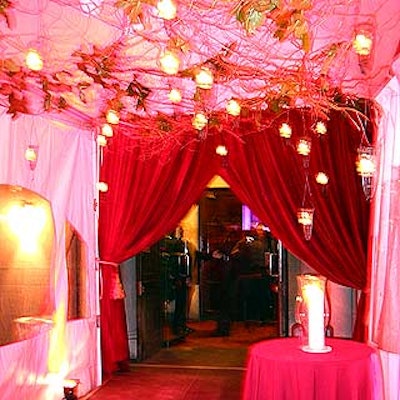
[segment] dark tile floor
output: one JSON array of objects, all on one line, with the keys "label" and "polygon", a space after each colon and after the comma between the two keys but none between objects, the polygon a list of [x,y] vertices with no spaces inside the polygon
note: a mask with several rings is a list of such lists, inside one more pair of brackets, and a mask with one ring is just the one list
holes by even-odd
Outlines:
[{"label": "dark tile floor", "polygon": [[85,399],[96,400],[145,399],[164,400],[240,400],[248,348],[253,343],[277,336],[277,324],[271,324],[264,326],[254,323],[235,322],[232,327],[231,335],[226,337],[214,337],[215,321],[204,321],[189,324],[195,330],[185,338],[185,340],[170,347],[162,349],[154,356],[142,363],[131,363],[129,371],[117,373],[94,392],[85,397]]}]

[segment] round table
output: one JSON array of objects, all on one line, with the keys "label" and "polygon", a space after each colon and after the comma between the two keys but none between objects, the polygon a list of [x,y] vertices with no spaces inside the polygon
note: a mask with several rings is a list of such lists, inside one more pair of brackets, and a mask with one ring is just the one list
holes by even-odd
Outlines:
[{"label": "round table", "polygon": [[246,374],[243,389],[243,400],[365,400],[376,400],[382,398],[382,377],[379,357],[373,348],[363,343],[350,340],[328,338],[326,344],[332,347],[332,351],[328,353],[308,353],[301,350],[300,338],[283,338],[263,341],[252,346],[249,351]]}]

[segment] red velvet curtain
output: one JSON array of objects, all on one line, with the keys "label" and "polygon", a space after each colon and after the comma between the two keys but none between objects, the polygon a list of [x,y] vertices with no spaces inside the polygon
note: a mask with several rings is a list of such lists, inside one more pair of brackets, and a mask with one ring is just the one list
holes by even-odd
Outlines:
[{"label": "red velvet curtain", "polygon": [[[167,232],[173,229],[200,197],[207,184],[218,170],[221,162],[220,156],[216,156],[214,140],[193,140],[187,143],[183,149],[179,146],[173,147],[162,153],[157,152],[151,157],[151,149],[140,146],[137,139],[121,134],[113,138],[104,155],[104,162],[101,169],[101,180],[108,183],[109,190],[100,197],[99,240],[100,257],[102,261],[117,263],[123,262],[157,241]],[[117,369],[117,362],[128,358],[125,315],[123,300],[109,296],[110,290],[105,282],[101,305],[101,320],[103,367],[105,374]],[[101,264],[103,281],[113,278],[112,265]]]},{"label": "red velvet curtain", "polygon": [[[372,124],[368,124],[368,132],[361,131],[360,126],[353,123],[356,114],[350,114],[346,117],[341,112],[332,112],[327,126],[328,134],[321,136],[311,130],[312,123],[311,114],[298,110],[280,118],[259,133],[246,137],[245,142],[230,141],[227,168],[222,174],[240,200],[249,206],[256,215],[269,226],[274,236],[280,239],[285,247],[293,254],[333,282],[361,290],[361,298],[358,305],[357,316],[353,338],[362,341],[366,339],[365,315],[366,311],[367,260],[369,219],[369,205],[363,193],[360,178],[356,173],[355,164],[358,149],[365,134],[371,135]],[[297,221],[297,211],[301,206],[315,207],[312,239],[307,242],[304,238],[302,228]],[[306,137],[311,140],[312,148],[309,159],[297,153],[296,146],[298,140]],[[284,139],[279,136],[279,125],[288,121],[294,133],[290,139]],[[319,171],[325,172],[329,178],[328,185],[322,186],[316,182],[315,177]]]},{"label": "red velvet curtain", "polygon": [[[135,140],[123,135],[115,137],[106,151],[100,177],[109,184],[109,191],[101,196],[99,230],[100,255],[102,260],[119,263],[133,256],[162,237],[165,233],[175,227],[193,204],[197,202],[211,177],[218,173],[224,177],[240,200],[249,206],[258,217],[266,223],[289,251],[334,282],[359,289],[365,289],[367,273],[366,264],[369,206],[364,197],[359,179],[355,172],[355,160],[362,135],[355,125],[341,113],[333,113],[328,124],[328,134],[322,137],[311,129],[313,123],[308,112],[296,110],[277,118],[267,114],[260,116],[257,127],[251,122],[243,121],[224,133],[223,140],[229,152],[221,166],[221,157],[215,154],[215,146],[222,135],[209,135],[206,139],[189,143],[183,148],[178,146],[148,159]],[[116,369],[116,362],[128,357],[126,330],[120,328],[125,326],[122,301],[103,296],[101,301],[103,368],[106,373]],[[302,205],[315,207],[313,236],[309,242],[305,240],[296,215]],[[312,139],[312,152],[309,160],[298,154],[295,148],[297,139],[306,136]],[[293,129],[292,139],[282,139],[278,132],[281,122],[289,122]],[[331,180],[325,188],[315,182],[314,173],[323,170]],[[235,136],[235,128],[242,134]],[[359,315],[363,315],[363,310],[359,309]]]},{"label": "red velvet curtain", "polygon": [[[234,140],[226,142],[229,150],[226,169],[222,174],[240,200],[249,206],[256,215],[269,226],[274,236],[280,239],[285,247],[297,257],[334,282],[358,289],[364,289],[366,282],[366,271],[369,204],[363,195],[360,179],[356,174],[355,165],[361,134],[349,119],[344,118],[341,113],[333,113],[327,126],[328,134],[322,137],[308,128],[313,124],[308,114],[295,111],[259,133],[247,136],[244,143]],[[315,209],[312,239],[307,242],[304,238],[302,228],[297,221],[297,210],[303,206],[313,206]],[[296,144],[298,140],[307,136],[311,139],[312,145],[310,160],[296,152]],[[284,139],[279,136],[278,128],[282,121],[289,122],[293,130],[292,138]],[[318,171],[324,171],[329,178],[328,186],[322,186],[316,182],[315,177]]]}]

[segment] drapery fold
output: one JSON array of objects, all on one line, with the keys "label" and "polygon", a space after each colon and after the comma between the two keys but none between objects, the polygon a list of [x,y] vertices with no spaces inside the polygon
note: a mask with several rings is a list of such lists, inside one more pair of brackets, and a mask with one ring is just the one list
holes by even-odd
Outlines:
[{"label": "drapery fold", "polygon": [[389,352],[400,354],[400,332],[398,325],[400,286],[399,287],[400,271],[399,263],[400,259],[400,204],[399,200],[400,188],[400,141],[398,135],[398,127],[400,123],[400,83],[399,78],[393,78],[386,88],[378,95],[377,100],[382,106],[384,115],[381,120],[379,137],[377,143],[378,171],[377,176],[374,215],[374,234],[371,239],[373,259],[372,258],[373,280],[372,297],[375,301],[372,310],[372,340],[382,349]]},{"label": "drapery fold", "polygon": [[[176,147],[157,156],[146,158],[133,138],[122,135],[115,137],[104,157],[100,178],[109,184],[109,191],[101,197],[99,231],[100,253],[102,260],[120,263],[149,246],[175,227],[193,204],[197,202],[210,179],[218,173],[230,184],[232,190],[271,230],[287,249],[314,269],[336,283],[362,290],[366,290],[367,276],[367,245],[369,221],[369,205],[363,194],[360,180],[355,171],[357,150],[365,133],[349,116],[340,112],[332,112],[327,123],[328,134],[321,136],[312,129],[313,117],[308,110],[294,110],[278,118],[266,112],[259,118],[257,127],[249,120],[242,120],[224,132],[209,132],[205,138],[188,143],[184,148]],[[103,299],[102,320],[102,333],[105,341],[116,334],[114,340],[108,340],[109,345],[122,348],[127,358],[126,339],[115,331],[115,325],[126,323],[116,319],[111,307],[122,308],[116,301],[110,308],[110,299]],[[312,240],[306,241],[296,216],[298,208],[309,205],[315,208],[314,226]],[[313,142],[310,158],[299,155],[296,150],[296,141],[306,136]],[[285,140],[279,136],[279,127],[282,122],[289,122],[293,130],[293,137]],[[326,172],[330,180],[326,187],[315,182],[315,174],[320,171]],[[215,146],[222,143],[228,148],[228,155],[224,157],[216,155]],[[363,333],[364,318],[359,318],[356,331]],[[103,365],[105,371],[111,372],[115,367],[112,362]],[[103,344],[103,354],[114,351]],[[365,309],[358,309],[358,314],[363,317]]]},{"label": "drapery fold", "polygon": [[208,182],[219,169],[221,162],[220,158],[215,152],[215,139],[190,141],[183,149],[176,147],[165,153],[148,156],[143,152],[135,139],[124,135],[120,135],[114,138],[105,155],[102,170],[101,180],[107,182],[109,187],[108,192],[101,197],[99,231],[106,233],[99,236],[100,254],[102,260],[121,263],[159,240],[165,233],[173,229],[201,195]]},{"label": "drapery fold", "polygon": [[[309,159],[297,153],[294,143],[308,135],[304,126],[309,126],[310,122],[303,123],[304,116],[299,113],[292,113],[289,120],[293,130],[293,135],[290,141],[281,138],[274,124],[257,134],[247,136],[243,142],[233,140],[226,143],[229,150],[227,166],[222,175],[233,191],[243,203],[247,204],[258,217],[269,226],[274,236],[280,239],[286,248],[297,257],[334,282],[358,289],[364,289],[366,282],[366,272],[369,204],[363,195],[360,179],[355,172],[355,162],[361,137],[355,133],[350,121],[338,113],[332,113],[331,120],[327,125],[328,133],[323,137],[318,136],[310,137],[312,141],[312,148]],[[297,220],[297,209],[305,206],[315,208],[313,233],[311,241],[305,241],[302,230]],[[329,178],[329,184],[324,186],[317,183],[314,176],[322,170]]]},{"label": "drapery fold", "polygon": [[[61,399],[63,387],[53,383],[69,376],[80,379],[81,383],[80,387],[81,393],[87,393],[95,387],[101,379],[97,376],[98,354],[97,349],[96,306],[97,302],[95,266],[96,250],[95,213],[93,209],[93,200],[95,196],[94,180],[95,148],[91,132],[56,123],[43,116],[21,115],[14,120],[0,108],[0,124],[1,128],[0,143],[0,183],[28,189],[47,199],[51,205],[54,226],[53,249],[50,276],[52,286],[49,290],[42,309],[54,313],[54,322],[51,330],[44,330],[31,327],[32,337],[2,346],[0,352],[0,397],[4,399]],[[85,311],[85,317],[75,320],[66,320],[66,308],[68,301],[68,270],[67,272],[65,229],[67,222],[75,228],[83,242],[82,261],[87,267],[81,277]],[[26,289],[21,277],[21,281],[12,289],[19,300],[29,311],[32,300],[31,291]],[[30,144],[38,147],[36,167],[32,170],[24,156],[26,149]],[[30,283],[37,286],[37,290],[42,290],[38,275],[34,274]],[[2,289],[2,308],[7,307],[4,298],[8,292]],[[21,263],[12,274],[18,273],[20,267],[26,268],[30,265]],[[43,315],[28,315],[34,317],[43,317]],[[7,286],[2,280],[3,288]]]},{"label": "drapery fold", "polygon": [[[177,147],[167,152],[150,156],[139,146],[136,139],[124,135],[120,135],[114,138],[104,157],[104,162],[101,172],[101,180],[108,183],[109,189],[100,199],[99,240],[100,256],[103,261],[121,263],[151,245],[176,226],[190,208],[200,197],[207,184],[219,168],[222,159],[215,152],[214,140],[200,140],[188,142],[184,148]],[[123,300],[112,299],[104,295],[101,301],[101,322],[102,332],[103,366],[106,375],[117,368],[117,362],[127,358],[128,350],[126,334],[126,326]],[[110,268],[106,265],[101,266],[105,287],[110,273]]]}]

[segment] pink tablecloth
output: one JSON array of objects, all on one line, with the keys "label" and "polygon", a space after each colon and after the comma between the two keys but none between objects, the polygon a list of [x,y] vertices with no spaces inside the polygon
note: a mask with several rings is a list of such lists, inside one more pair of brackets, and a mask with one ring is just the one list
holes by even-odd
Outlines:
[{"label": "pink tablecloth", "polygon": [[243,392],[243,400],[377,400],[381,399],[382,379],[379,359],[374,349],[362,343],[341,339],[328,339],[326,344],[332,347],[332,352],[321,354],[312,354],[301,351],[299,338],[285,338],[264,341],[256,344],[250,348]]}]

